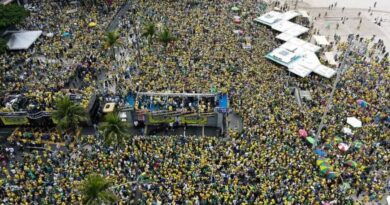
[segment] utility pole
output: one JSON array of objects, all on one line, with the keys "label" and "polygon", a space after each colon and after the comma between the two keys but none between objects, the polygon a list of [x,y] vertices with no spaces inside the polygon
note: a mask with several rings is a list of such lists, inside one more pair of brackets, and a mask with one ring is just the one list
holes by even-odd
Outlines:
[{"label": "utility pole", "polygon": [[349,46],[347,50],[344,54],[344,57],[342,62],[340,66],[337,70],[337,76],[334,82],[330,96],[326,104],[325,110],[322,116],[321,121],[316,135],[316,139],[317,143],[320,139],[320,136],[322,128],[323,128],[325,119],[328,113],[328,112],[332,106],[333,98],[334,98],[334,94],[337,88],[337,84],[339,83],[341,75],[341,72],[344,72],[346,66],[347,58],[348,58],[352,48],[352,43],[350,40],[349,45]]}]

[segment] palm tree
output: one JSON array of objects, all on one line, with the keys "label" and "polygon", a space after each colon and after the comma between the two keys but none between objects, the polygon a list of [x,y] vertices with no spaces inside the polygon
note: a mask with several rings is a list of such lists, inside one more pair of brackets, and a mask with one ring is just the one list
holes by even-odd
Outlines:
[{"label": "palm tree", "polygon": [[106,49],[110,49],[111,53],[111,56],[114,61],[115,59],[115,46],[120,45],[119,39],[120,35],[118,31],[116,30],[108,32],[107,32],[105,36],[104,43],[104,48]]},{"label": "palm tree", "polygon": [[163,30],[164,31],[160,33],[158,37],[159,41],[162,42],[165,48],[169,45],[168,44],[175,40],[175,38],[171,33],[168,28],[166,28]]},{"label": "palm tree", "polygon": [[83,198],[83,204],[90,205],[94,205],[109,204],[113,203],[117,201],[117,197],[110,189],[113,185],[112,181],[107,179],[100,175],[96,174],[90,174],[84,180],[81,184],[81,186],[80,190],[82,194]]},{"label": "palm tree", "polygon": [[69,131],[69,130],[73,131],[77,130],[78,127],[80,122],[84,121],[87,119],[87,115],[83,107],[80,105],[70,100],[69,96],[65,96],[58,99],[55,106],[56,110],[52,113],[52,117],[53,121],[57,122],[57,127],[62,131]]},{"label": "palm tree", "polygon": [[149,23],[145,25],[144,31],[142,35],[143,36],[145,36],[149,38],[149,43],[151,43],[151,41],[156,32],[156,28],[155,24],[151,23]]},{"label": "palm tree", "polygon": [[129,137],[130,129],[129,131],[130,126],[127,122],[123,122],[120,117],[116,114],[112,113],[110,113],[105,116],[105,120],[99,126],[99,130],[103,132],[104,143],[107,145],[112,145],[116,147],[118,149],[125,144]]},{"label": "palm tree", "polygon": [[7,47],[7,41],[5,39],[1,38],[0,39],[0,54],[4,53],[5,51],[6,53]]}]

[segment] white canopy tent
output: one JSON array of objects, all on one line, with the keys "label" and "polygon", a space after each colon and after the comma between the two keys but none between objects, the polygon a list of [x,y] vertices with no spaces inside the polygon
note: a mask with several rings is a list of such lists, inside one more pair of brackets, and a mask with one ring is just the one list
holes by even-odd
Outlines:
[{"label": "white canopy tent", "polygon": [[42,31],[23,31],[19,32],[16,32],[12,34],[7,44],[9,50],[24,50],[29,48],[38,38],[42,33]]},{"label": "white canopy tent", "polygon": [[295,37],[285,33],[281,33],[275,37],[278,39],[286,42]]},{"label": "white canopy tent", "polygon": [[0,3],[0,5],[6,5],[12,2],[14,0],[2,0]]},{"label": "white canopy tent", "polygon": [[330,45],[329,41],[327,40],[325,36],[313,35],[313,37],[316,43],[317,44],[321,46],[325,46]]},{"label": "white canopy tent", "polygon": [[293,10],[289,10],[291,11],[288,11],[282,14],[282,18],[283,20],[287,20],[287,21],[292,19],[296,17],[301,15],[301,13]]},{"label": "white canopy tent", "polygon": [[274,11],[271,11],[261,16],[254,19],[254,21],[270,26],[275,23],[281,20],[282,14],[282,13]]},{"label": "white canopy tent", "polygon": [[[256,22],[270,26],[274,30],[281,32],[281,33],[275,37],[285,42],[284,44],[270,52],[265,57],[288,68],[289,71],[301,77],[307,77],[312,71],[324,77],[329,78],[333,76],[336,72],[335,70],[321,64],[316,54],[317,52],[321,50],[321,47],[298,38],[297,37],[309,31],[309,29],[303,26],[289,21],[291,19],[302,14],[302,12],[290,11],[283,13],[272,11],[254,19]],[[328,42],[320,41],[323,43],[330,43]]]},{"label": "white canopy tent", "polygon": [[282,21],[278,21],[278,22],[273,24],[271,27],[273,29],[280,32],[284,32],[293,27],[297,25],[298,24],[293,23],[289,21],[284,20]]},{"label": "white canopy tent", "polygon": [[298,12],[300,13],[302,17],[310,19],[310,17],[307,11],[305,10],[299,10]]},{"label": "white canopy tent", "polygon": [[333,52],[325,52],[324,55],[325,53],[325,57],[327,61],[330,65],[337,65],[337,62],[335,61],[334,56],[335,56]]},{"label": "white canopy tent", "polygon": [[362,127],[362,122],[358,119],[355,117],[348,117],[347,119],[347,123],[353,127],[355,128]]},{"label": "white canopy tent", "polygon": [[350,128],[344,127],[342,130],[342,132],[346,134],[351,135],[353,134],[352,130]]}]

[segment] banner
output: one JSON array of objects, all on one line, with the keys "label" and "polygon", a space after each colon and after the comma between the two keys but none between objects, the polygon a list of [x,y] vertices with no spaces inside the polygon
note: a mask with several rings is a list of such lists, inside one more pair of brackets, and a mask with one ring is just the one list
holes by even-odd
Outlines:
[{"label": "banner", "polygon": [[0,118],[2,121],[4,125],[28,125],[29,123],[28,118],[25,116],[1,116]]},{"label": "banner", "polygon": [[147,124],[158,124],[167,123],[171,123],[175,122],[175,117],[171,116],[162,115],[154,116],[149,114],[148,117]]},{"label": "banner", "polygon": [[187,116],[181,116],[180,119],[180,123],[185,124],[183,123],[190,124],[194,124],[203,125],[207,124],[208,120],[206,116],[193,115],[189,115]]}]

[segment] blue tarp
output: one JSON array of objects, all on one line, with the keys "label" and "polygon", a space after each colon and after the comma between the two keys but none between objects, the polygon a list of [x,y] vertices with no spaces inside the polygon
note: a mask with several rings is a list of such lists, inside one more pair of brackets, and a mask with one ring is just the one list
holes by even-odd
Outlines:
[{"label": "blue tarp", "polygon": [[222,108],[228,108],[228,96],[227,94],[223,94],[219,96],[219,107]]},{"label": "blue tarp", "polygon": [[127,101],[130,107],[134,107],[135,105],[135,96],[131,94],[128,96],[127,97]]},{"label": "blue tarp", "polygon": [[316,154],[322,157],[325,157],[326,155],[325,151],[324,151],[320,149],[316,149],[315,151],[315,155]]}]

